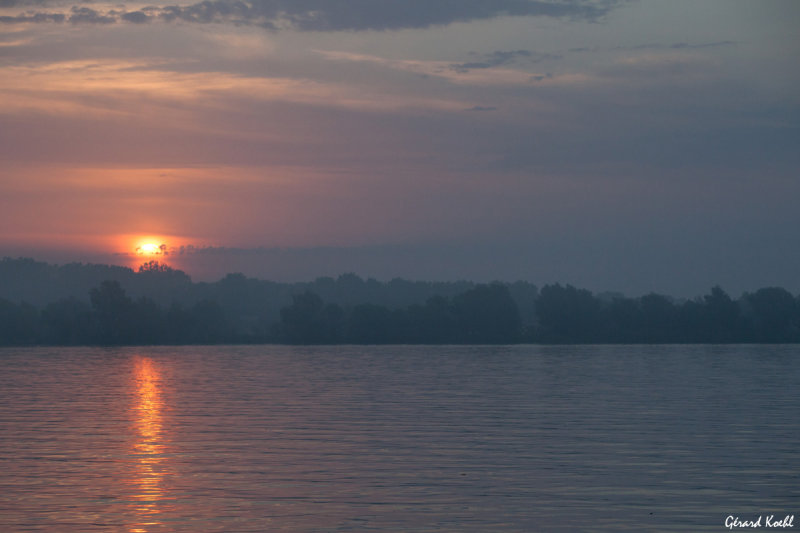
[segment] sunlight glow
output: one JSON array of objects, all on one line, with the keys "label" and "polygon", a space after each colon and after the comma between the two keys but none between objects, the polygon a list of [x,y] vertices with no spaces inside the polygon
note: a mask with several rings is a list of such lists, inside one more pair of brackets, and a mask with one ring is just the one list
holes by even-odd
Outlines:
[{"label": "sunlight glow", "polygon": [[152,359],[145,357],[136,357],[134,371],[136,402],[133,409],[134,421],[139,437],[134,444],[134,455],[137,461],[137,471],[134,482],[138,489],[134,495],[134,505],[142,521],[129,531],[138,533],[149,531],[148,526],[160,525],[157,515],[161,512],[159,504],[166,496],[161,484],[163,476],[169,473],[168,466],[165,462],[165,452],[164,437],[162,433],[162,419],[163,403],[160,386],[161,378],[158,368]]},{"label": "sunlight glow", "polygon": [[167,248],[166,244],[157,244],[153,242],[146,242],[139,245],[136,249],[137,255],[162,255],[166,253]]}]

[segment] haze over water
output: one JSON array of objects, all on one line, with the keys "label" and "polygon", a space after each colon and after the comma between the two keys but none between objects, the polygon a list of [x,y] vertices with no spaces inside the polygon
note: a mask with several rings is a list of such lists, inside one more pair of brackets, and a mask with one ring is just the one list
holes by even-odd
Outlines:
[{"label": "haze over water", "polygon": [[729,514],[750,520],[766,514],[797,514],[800,488],[796,467],[800,400],[796,346],[322,347],[245,346],[239,347],[5,349],[0,351],[0,525],[2,531],[511,531],[631,530],[721,531]]}]

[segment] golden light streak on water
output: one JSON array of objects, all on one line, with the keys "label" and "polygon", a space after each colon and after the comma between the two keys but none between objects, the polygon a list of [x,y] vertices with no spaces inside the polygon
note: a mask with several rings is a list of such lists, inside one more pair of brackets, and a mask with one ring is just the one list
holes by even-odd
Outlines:
[{"label": "golden light streak on water", "polygon": [[135,508],[141,523],[136,524],[130,529],[131,533],[146,533],[149,526],[160,526],[158,516],[161,511],[160,504],[165,498],[162,482],[163,476],[168,472],[164,454],[165,448],[163,436],[163,402],[159,369],[156,362],[147,357],[137,356],[134,360],[135,397],[136,401],[133,407],[133,414],[138,437],[134,444],[134,453],[136,460],[136,471],[134,484],[138,489],[134,495]]}]

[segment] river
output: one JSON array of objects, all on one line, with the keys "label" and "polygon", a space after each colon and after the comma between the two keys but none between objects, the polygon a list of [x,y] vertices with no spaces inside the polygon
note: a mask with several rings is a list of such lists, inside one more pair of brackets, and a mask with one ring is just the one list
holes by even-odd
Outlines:
[{"label": "river", "polygon": [[123,531],[127,532],[398,531],[726,531],[725,522],[800,514],[800,346],[753,346],[358,346],[312,347],[260,346],[106,348],[29,348],[0,350],[0,531]]}]

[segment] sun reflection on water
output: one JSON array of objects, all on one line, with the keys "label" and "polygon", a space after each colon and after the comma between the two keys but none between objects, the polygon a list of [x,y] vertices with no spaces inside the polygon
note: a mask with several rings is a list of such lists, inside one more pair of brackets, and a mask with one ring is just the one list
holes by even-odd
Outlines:
[{"label": "sun reflection on water", "polygon": [[138,356],[134,359],[135,399],[132,412],[137,434],[133,447],[136,464],[134,506],[140,521],[129,529],[133,533],[147,533],[148,527],[161,525],[157,515],[162,511],[159,504],[166,499],[162,484],[163,478],[168,472],[168,466],[165,461],[166,446],[163,431],[163,413],[164,407],[161,386],[161,377],[157,363],[148,357]]}]

